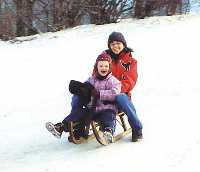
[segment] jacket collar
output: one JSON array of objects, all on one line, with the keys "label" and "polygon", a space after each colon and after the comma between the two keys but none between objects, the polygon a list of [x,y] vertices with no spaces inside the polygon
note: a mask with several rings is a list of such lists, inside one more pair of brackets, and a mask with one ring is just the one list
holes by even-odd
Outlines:
[{"label": "jacket collar", "polygon": [[111,56],[112,60],[117,61],[121,59],[121,57],[122,57],[126,54],[128,53],[129,54],[134,51],[130,48],[126,47],[118,54],[113,53],[111,49],[107,49],[106,52]]},{"label": "jacket collar", "polygon": [[111,73],[111,72],[106,75],[107,76],[102,76],[98,74],[98,71],[95,76],[97,80],[104,80],[110,78],[112,74]]}]

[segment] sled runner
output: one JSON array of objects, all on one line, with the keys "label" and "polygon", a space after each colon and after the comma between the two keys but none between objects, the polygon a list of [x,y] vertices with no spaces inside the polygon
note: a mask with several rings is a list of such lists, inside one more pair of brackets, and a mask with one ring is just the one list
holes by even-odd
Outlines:
[{"label": "sled runner", "polygon": [[[100,144],[104,145],[108,145],[110,142],[107,141],[104,137],[101,130],[100,129],[101,126],[95,121],[91,121],[89,125],[84,128],[86,135],[77,139],[75,133],[75,129],[77,125],[79,125],[80,122],[69,122],[68,126],[69,128],[69,135],[68,140],[71,142],[75,144],[78,144],[85,143],[94,138],[96,138],[96,139]],[[119,140],[123,137],[127,135],[133,131],[127,123],[127,118],[124,112],[122,112],[117,114],[117,123],[122,127],[123,131],[120,132],[113,136],[113,138],[111,142],[115,142]]]}]

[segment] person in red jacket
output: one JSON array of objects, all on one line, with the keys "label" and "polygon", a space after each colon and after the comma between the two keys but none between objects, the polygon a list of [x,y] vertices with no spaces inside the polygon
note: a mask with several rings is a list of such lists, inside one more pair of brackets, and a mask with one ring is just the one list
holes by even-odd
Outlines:
[{"label": "person in red jacket", "polygon": [[120,81],[122,86],[121,90],[121,94],[120,94],[116,96],[116,101],[120,109],[124,112],[125,112],[128,117],[128,120],[131,127],[133,131],[132,134],[132,141],[135,142],[143,138],[142,131],[143,126],[141,122],[138,117],[134,106],[131,100],[131,92],[135,85],[137,81],[138,76],[137,69],[137,61],[132,56],[132,49],[128,47],[125,39],[122,33],[118,32],[113,32],[109,35],[108,42],[108,49],[104,51],[109,54],[111,56],[112,60],[112,74]]}]

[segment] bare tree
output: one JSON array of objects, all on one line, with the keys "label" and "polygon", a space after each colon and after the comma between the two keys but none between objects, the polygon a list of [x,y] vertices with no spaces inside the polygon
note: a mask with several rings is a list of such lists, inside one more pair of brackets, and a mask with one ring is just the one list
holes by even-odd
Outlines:
[{"label": "bare tree", "polygon": [[64,24],[63,20],[64,16],[64,0],[54,0],[53,2],[52,0],[51,7],[53,19],[53,26],[58,29],[55,30],[59,30]]},{"label": "bare tree", "polygon": [[25,16],[26,14],[24,21],[24,23],[27,29],[26,34],[26,35],[30,35],[38,33],[37,30],[33,25],[33,6],[36,0],[26,0],[25,9]]},{"label": "bare tree", "polygon": [[14,0],[16,7],[16,35],[19,36],[24,36],[25,34],[25,26],[23,21],[23,17],[25,14],[24,15],[24,10],[23,6],[24,8],[23,0]]},{"label": "bare tree", "polygon": [[16,35],[18,36],[22,36],[29,35],[37,33],[37,28],[36,30],[33,26],[33,5],[35,1],[36,0],[14,0],[16,7]]},{"label": "bare tree", "polygon": [[84,23],[83,17],[86,17],[88,23],[99,24],[103,24],[117,22],[119,18],[121,18],[129,14],[133,10],[134,17],[141,18],[148,16],[159,15],[163,12],[163,15],[169,15],[180,14],[189,10],[189,0],[0,0],[0,38],[6,39],[10,39],[16,36],[22,36],[31,35],[39,32],[56,31],[67,28],[76,26]]},{"label": "bare tree", "polygon": [[[37,0],[37,5],[39,1],[43,9],[38,13],[37,11],[37,14],[34,14],[34,18],[41,23],[47,27],[49,28],[47,30],[53,31],[57,31],[62,29],[75,26],[80,24],[80,19],[82,16],[82,8],[84,0],[52,0],[44,2],[43,0]],[[41,16],[44,15],[46,15],[46,20],[41,20]]]},{"label": "bare tree", "polygon": [[53,20],[52,7],[50,2],[46,0],[36,0],[33,6],[33,15],[32,13],[34,25],[36,25],[38,32],[45,32],[52,31],[56,31],[56,30],[53,25]]},{"label": "bare tree", "polygon": [[180,14],[184,12],[186,12],[183,7],[189,4],[189,0],[183,2],[183,0],[136,0],[136,2],[134,10],[134,17],[141,18],[143,18],[147,16],[159,15],[163,13],[163,15],[171,15]]},{"label": "bare tree", "polygon": [[0,0],[0,19],[1,17],[2,5],[2,0]]},{"label": "bare tree", "polygon": [[68,0],[66,6],[66,13],[65,26],[68,27],[72,27],[78,25],[80,20],[82,14],[83,16],[84,6],[85,1],[83,0],[71,0],[73,1]]},{"label": "bare tree", "polygon": [[4,12],[3,18],[1,15],[0,20],[1,18],[0,23],[0,39],[4,40],[8,40],[13,38],[15,35],[13,31],[12,30],[13,25],[12,20],[13,17],[11,12],[10,11],[6,9]]},{"label": "bare tree", "polygon": [[84,9],[88,12],[91,18],[91,22],[97,24],[101,24],[117,22],[117,21],[121,16],[127,12],[132,10],[133,6],[131,5],[129,0],[86,0],[84,5]]},{"label": "bare tree", "polygon": [[14,19],[13,21],[14,15],[12,11],[11,11],[9,7],[10,3],[6,2],[8,1],[0,0],[0,39],[6,40],[11,39],[13,38],[15,34],[13,30],[14,26]]},{"label": "bare tree", "polygon": [[139,18],[143,18],[147,15],[144,13],[145,9],[144,11],[145,5],[145,1],[143,0],[135,0],[134,15],[134,17]]}]

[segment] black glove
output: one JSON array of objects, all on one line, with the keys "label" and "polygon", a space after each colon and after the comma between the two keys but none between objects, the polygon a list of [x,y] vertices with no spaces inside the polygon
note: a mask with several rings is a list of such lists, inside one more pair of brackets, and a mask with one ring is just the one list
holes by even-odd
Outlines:
[{"label": "black glove", "polygon": [[80,97],[83,101],[85,105],[89,103],[91,99],[91,93],[94,88],[89,82],[87,82],[83,83],[78,81],[72,80],[71,80],[69,84],[69,90],[71,94],[72,92],[72,94],[80,96]]},{"label": "black glove", "polygon": [[69,89],[70,93],[77,95],[79,95],[79,97],[82,93],[81,89],[80,89],[83,85],[81,82],[73,80],[71,80],[69,84]]},{"label": "black glove", "polygon": [[84,83],[83,83],[79,81],[71,80],[69,84],[69,89],[70,93],[80,96],[91,96],[91,91],[92,91],[94,87],[89,83],[88,82]]}]

